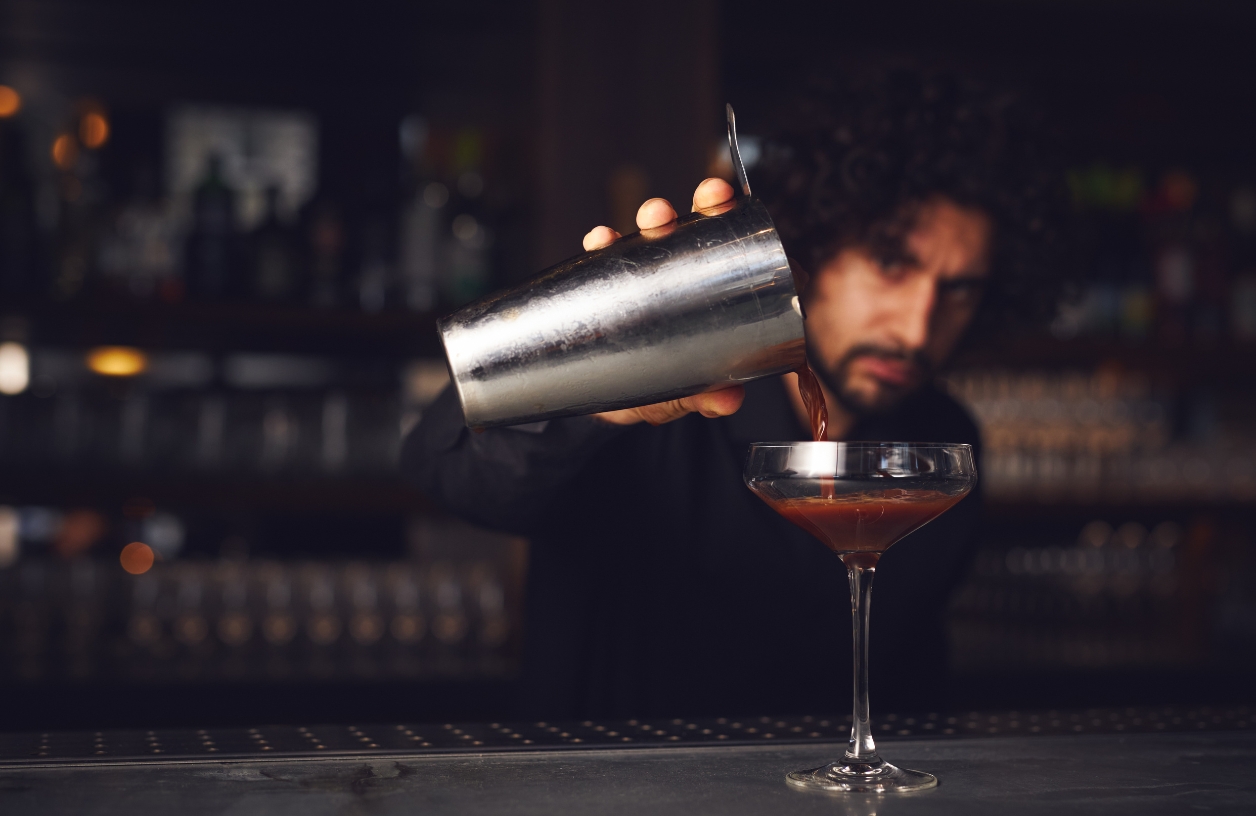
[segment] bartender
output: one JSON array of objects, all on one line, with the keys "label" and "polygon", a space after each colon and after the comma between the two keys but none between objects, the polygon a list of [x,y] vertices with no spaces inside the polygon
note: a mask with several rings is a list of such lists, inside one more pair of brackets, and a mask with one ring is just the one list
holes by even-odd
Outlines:
[{"label": "bartender", "polygon": [[[851,691],[850,610],[844,566],[823,544],[776,513],[744,487],[741,474],[749,443],[811,438],[794,374],[641,408],[473,433],[466,429],[454,390],[445,390],[405,441],[401,465],[431,498],[457,517],[531,538],[520,716],[550,719],[828,713],[848,709]],[[1037,127],[1020,105],[955,78],[905,71],[814,93],[797,107],[798,115],[770,144],[755,180],[791,256],[809,273],[803,291],[809,362],[822,385],[828,409],[830,439],[979,443],[978,429],[963,408],[935,384],[935,375],[984,312],[1004,314],[1017,302],[1054,303],[1043,287],[1052,185],[1039,157]],[[876,709],[923,710],[944,705],[947,688],[946,604],[973,551],[981,498],[976,492],[951,511],[892,547],[877,569],[870,662]],[[733,199],[732,187],[721,179],[706,179],[694,191],[693,208],[712,209]],[[678,217],[672,204],[656,197],[640,205],[637,227],[659,227]],[[605,246],[621,236],[603,225],[583,237],[586,251]]]}]

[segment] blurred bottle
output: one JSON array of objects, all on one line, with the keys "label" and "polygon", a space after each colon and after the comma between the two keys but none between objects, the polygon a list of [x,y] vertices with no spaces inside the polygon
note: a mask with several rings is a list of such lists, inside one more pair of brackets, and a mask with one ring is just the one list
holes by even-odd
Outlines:
[{"label": "blurred bottle", "polygon": [[348,410],[346,438],[347,442],[345,470],[362,473],[377,473],[394,469],[400,446],[400,430],[401,416],[399,402],[394,394],[373,392],[355,394]]},{"label": "blurred bottle", "polygon": [[432,569],[431,580],[434,585],[433,594],[437,610],[432,623],[432,632],[440,642],[449,647],[460,643],[468,632],[468,619],[464,606],[463,588],[456,570],[450,565],[438,565]]},{"label": "blurred bottle", "polygon": [[1156,313],[1160,340],[1169,345],[1179,345],[1188,340],[1197,288],[1198,264],[1197,252],[1191,241],[1192,212],[1198,196],[1198,185],[1194,177],[1182,170],[1167,173],[1146,206],[1154,250],[1154,266],[1157,301]]},{"label": "blurred bottle", "polygon": [[118,440],[118,458],[121,464],[128,467],[141,467],[146,465],[146,442],[149,434],[150,414],[150,403],[148,395],[140,390],[127,394],[121,405]]},{"label": "blurred bottle", "polygon": [[399,244],[397,254],[402,297],[407,308],[416,311],[430,311],[436,308],[441,244],[445,221],[444,210],[449,198],[449,187],[435,180],[429,148],[430,134],[426,121],[421,117],[412,115],[403,120],[400,129],[400,145],[405,164],[404,175],[408,201],[402,207],[398,229]]},{"label": "blurred bottle", "polygon": [[1183,242],[1175,242],[1162,248],[1157,255],[1156,268],[1157,293],[1158,297],[1159,331],[1162,340],[1171,345],[1180,345],[1187,338],[1189,314],[1195,285],[1195,258],[1190,246]]},{"label": "blurred bottle", "polygon": [[1150,287],[1140,279],[1127,283],[1122,289],[1120,297],[1120,316],[1121,334],[1127,339],[1141,341],[1148,335],[1154,321],[1155,311],[1154,297]]},{"label": "blurred bottle", "polygon": [[349,632],[354,642],[361,646],[371,646],[380,640],[385,630],[384,618],[380,612],[378,586],[374,572],[367,568],[354,567],[346,570],[346,590],[352,610],[349,619]]},{"label": "blurred bottle", "polygon": [[193,192],[192,223],[186,246],[187,287],[192,297],[201,300],[221,300],[235,294],[239,277],[235,223],[236,194],[223,177],[222,158],[216,154],[209,157],[205,177]]},{"label": "blurred bottle", "polygon": [[321,421],[322,428],[320,458],[324,471],[332,473],[342,470],[347,462],[349,445],[348,430],[349,400],[342,391],[330,391],[325,396],[323,401]]},{"label": "blurred bottle", "polygon": [[1064,319],[1056,326],[1055,333],[1065,337],[1084,334],[1107,337],[1120,336],[1137,340],[1146,332],[1149,315],[1150,285],[1138,264],[1140,235],[1136,212],[1143,190],[1142,172],[1134,166],[1118,169],[1103,163],[1096,163],[1088,167],[1074,169],[1068,175],[1074,206],[1083,215],[1081,243],[1087,248],[1089,281],[1078,304],[1060,316]]},{"label": "blurred bottle", "polygon": [[1230,299],[1230,317],[1231,335],[1237,342],[1250,343],[1256,341],[1256,270],[1235,275],[1232,283]]},{"label": "blurred bottle", "polygon": [[1233,274],[1230,289],[1230,330],[1232,338],[1241,342],[1256,342],[1256,189],[1244,186],[1232,191],[1229,206],[1231,234],[1230,260]]},{"label": "blurred bottle", "polygon": [[267,572],[265,587],[266,614],[263,620],[262,631],[265,640],[273,647],[283,647],[290,643],[297,632],[297,623],[292,611],[292,586],[291,579],[286,570],[277,566]]},{"label": "blurred bottle", "polygon": [[94,182],[95,157],[84,157],[75,136],[70,133],[61,133],[55,140],[52,147],[53,162],[59,172],[57,176],[57,216],[52,238],[52,284],[51,293],[56,299],[65,300],[81,297],[87,292],[95,258],[97,215],[94,205],[96,186]]},{"label": "blurred bottle", "polygon": [[432,181],[420,187],[402,214],[400,261],[406,307],[415,311],[431,311],[436,307],[441,243],[445,221],[445,208],[449,198],[448,188],[440,182]]},{"label": "blurred bottle", "polygon": [[307,578],[307,616],[305,624],[306,636],[312,644],[318,647],[329,647],[339,639],[343,626],[342,620],[336,609],[336,588],[335,581],[325,570],[311,570]]},{"label": "blurred bottle", "polygon": [[259,467],[266,472],[276,472],[289,465],[298,441],[299,425],[296,415],[289,407],[286,400],[278,395],[269,399],[265,406],[262,418],[262,443],[260,452]]},{"label": "blurred bottle", "polygon": [[372,223],[367,226],[363,233],[361,265],[356,279],[357,301],[363,311],[374,313],[381,311],[386,305],[392,281],[392,271],[387,259],[387,227],[381,223]]},{"label": "blurred bottle", "polygon": [[34,293],[38,287],[38,253],[34,185],[29,172],[25,135],[18,120],[11,115],[0,120],[0,292],[12,295]]},{"label": "blurred bottle", "polygon": [[46,653],[49,647],[52,622],[52,600],[49,593],[48,568],[45,562],[25,561],[18,568],[18,591],[10,610],[13,639],[13,650],[16,660],[15,672],[20,679],[30,682],[39,680],[46,670]]},{"label": "blurred bottle", "polygon": [[1103,276],[1089,285],[1085,298],[1086,322],[1088,333],[1103,337],[1112,336],[1117,330],[1121,308],[1120,288],[1114,280]]},{"label": "blurred bottle", "polygon": [[444,243],[443,295],[450,305],[457,306],[470,302],[488,290],[491,276],[490,252],[493,237],[489,227],[483,202],[484,180],[481,169],[482,157],[482,137],[479,131],[467,128],[458,134],[455,150],[455,165],[456,181],[450,197],[448,213],[448,231]]},{"label": "blurred bottle", "polygon": [[75,459],[84,445],[84,411],[83,401],[77,390],[65,390],[54,397],[52,424],[54,453],[57,457],[67,460]]},{"label": "blurred bottle", "polygon": [[251,273],[250,293],[255,300],[266,302],[282,302],[292,300],[297,290],[297,250],[294,232],[281,221],[279,209],[280,189],[276,186],[267,188],[265,196],[265,213],[262,220],[248,237],[248,250]]},{"label": "blurred bottle", "polygon": [[335,307],[341,301],[342,267],[345,240],[343,223],[335,205],[324,199],[316,202],[313,208],[308,229],[310,273],[310,302],[317,307]]},{"label": "blurred bottle", "polygon": [[476,594],[480,622],[478,639],[481,646],[491,650],[501,647],[510,635],[510,623],[506,607],[504,590],[496,575],[489,568],[476,569],[473,579],[477,589]]},{"label": "blurred bottle", "polygon": [[108,288],[141,299],[158,297],[166,301],[176,301],[182,298],[182,282],[179,275],[178,227],[158,195],[155,171],[146,165],[137,171],[131,197],[120,209],[102,238],[99,254],[100,270]]},{"label": "blurred bottle", "polygon": [[1214,186],[1207,189],[1198,214],[1194,217],[1190,237],[1196,256],[1195,293],[1191,316],[1192,339],[1198,347],[1211,347],[1220,341],[1223,331],[1225,302],[1229,291],[1230,265],[1227,256],[1229,231],[1225,219],[1226,200]]},{"label": "blurred bottle", "polygon": [[210,392],[200,396],[196,409],[196,439],[192,463],[194,467],[205,469],[213,469],[222,464],[224,457],[224,443],[226,427],[226,400],[221,394]]},{"label": "blurred bottle", "polygon": [[[1128,207],[1113,225],[1120,237],[1118,243],[1121,259],[1117,262],[1123,267],[1120,312],[1120,324],[1121,334],[1127,341],[1142,342],[1150,336],[1154,328],[1155,316],[1155,297],[1153,263],[1147,252],[1144,235],[1144,228],[1136,213],[1137,199],[1132,190],[1127,202]],[[1135,187],[1141,192],[1141,180]]]},{"label": "blurred bottle", "polygon": [[160,586],[158,576],[150,572],[135,578],[132,585],[130,614],[127,623],[127,636],[132,643],[140,647],[151,649],[161,641],[163,636],[163,629],[158,603]]},{"label": "blurred bottle", "polygon": [[177,584],[176,601],[177,612],[172,627],[175,639],[190,649],[198,648],[204,643],[209,632],[209,628],[204,609],[204,576],[199,565],[191,565],[181,573]]},{"label": "blurred bottle", "polygon": [[254,624],[248,612],[248,597],[246,577],[240,569],[227,569],[223,578],[221,602],[222,610],[216,628],[219,639],[226,645],[233,648],[239,648],[247,644],[253,636]]},{"label": "blurred bottle", "polygon": [[394,616],[389,625],[389,632],[398,643],[405,645],[415,644],[422,640],[426,631],[427,623],[421,607],[420,582],[409,565],[397,564],[390,567],[388,573],[388,583],[391,591]]}]

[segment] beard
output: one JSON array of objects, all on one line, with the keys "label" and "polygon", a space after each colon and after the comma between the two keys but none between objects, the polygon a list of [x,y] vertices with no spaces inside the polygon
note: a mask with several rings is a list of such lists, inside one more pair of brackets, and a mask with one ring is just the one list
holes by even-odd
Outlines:
[{"label": "beard", "polygon": [[[856,417],[863,417],[886,413],[896,407],[923,383],[928,382],[932,373],[932,365],[923,352],[907,352],[867,343],[850,348],[833,366],[819,366],[812,361],[812,355],[808,355],[809,364],[818,379],[832,393],[843,408]],[[889,361],[909,363],[920,373],[915,386],[897,386],[878,381],[878,386],[872,394],[860,391],[852,387],[851,367],[860,357],[874,357]]]}]

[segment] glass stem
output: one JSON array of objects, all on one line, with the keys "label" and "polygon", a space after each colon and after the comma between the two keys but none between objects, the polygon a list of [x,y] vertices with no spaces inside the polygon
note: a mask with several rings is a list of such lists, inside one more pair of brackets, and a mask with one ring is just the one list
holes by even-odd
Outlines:
[{"label": "glass stem", "polygon": [[846,757],[846,761],[873,762],[879,760],[870,727],[868,676],[868,635],[872,585],[876,567],[850,565],[848,571],[852,608],[853,664],[853,711],[851,735]]}]

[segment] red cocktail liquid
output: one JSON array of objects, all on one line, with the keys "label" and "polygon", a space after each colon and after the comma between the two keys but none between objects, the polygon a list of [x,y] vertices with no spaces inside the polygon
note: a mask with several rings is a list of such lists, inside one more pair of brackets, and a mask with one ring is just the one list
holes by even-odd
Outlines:
[{"label": "red cocktail liquid", "polygon": [[[796,370],[799,392],[808,414],[813,440],[817,442],[828,442],[827,426],[828,417],[826,400],[817,378],[810,368],[809,363],[804,361],[803,365]],[[821,493],[823,498],[828,499],[834,497],[834,481],[830,478],[821,481]]]},{"label": "red cocktail liquid", "polygon": [[759,493],[774,510],[819,539],[840,556],[849,567],[854,559],[860,566],[875,566],[880,554],[895,542],[940,515],[963,498],[963,494],[950,494],[933,490],[886,489],[877,491],[866,491],[835,497],[813,497],[778,499]]},{"label": "red cocktail liquid", "polygon": [[827,428],[828,418],[826,401],[817,379],[811,370],[808,363],[804,364],[796,370],[799,392],[809,417],[813,441],[828,441]]}]

